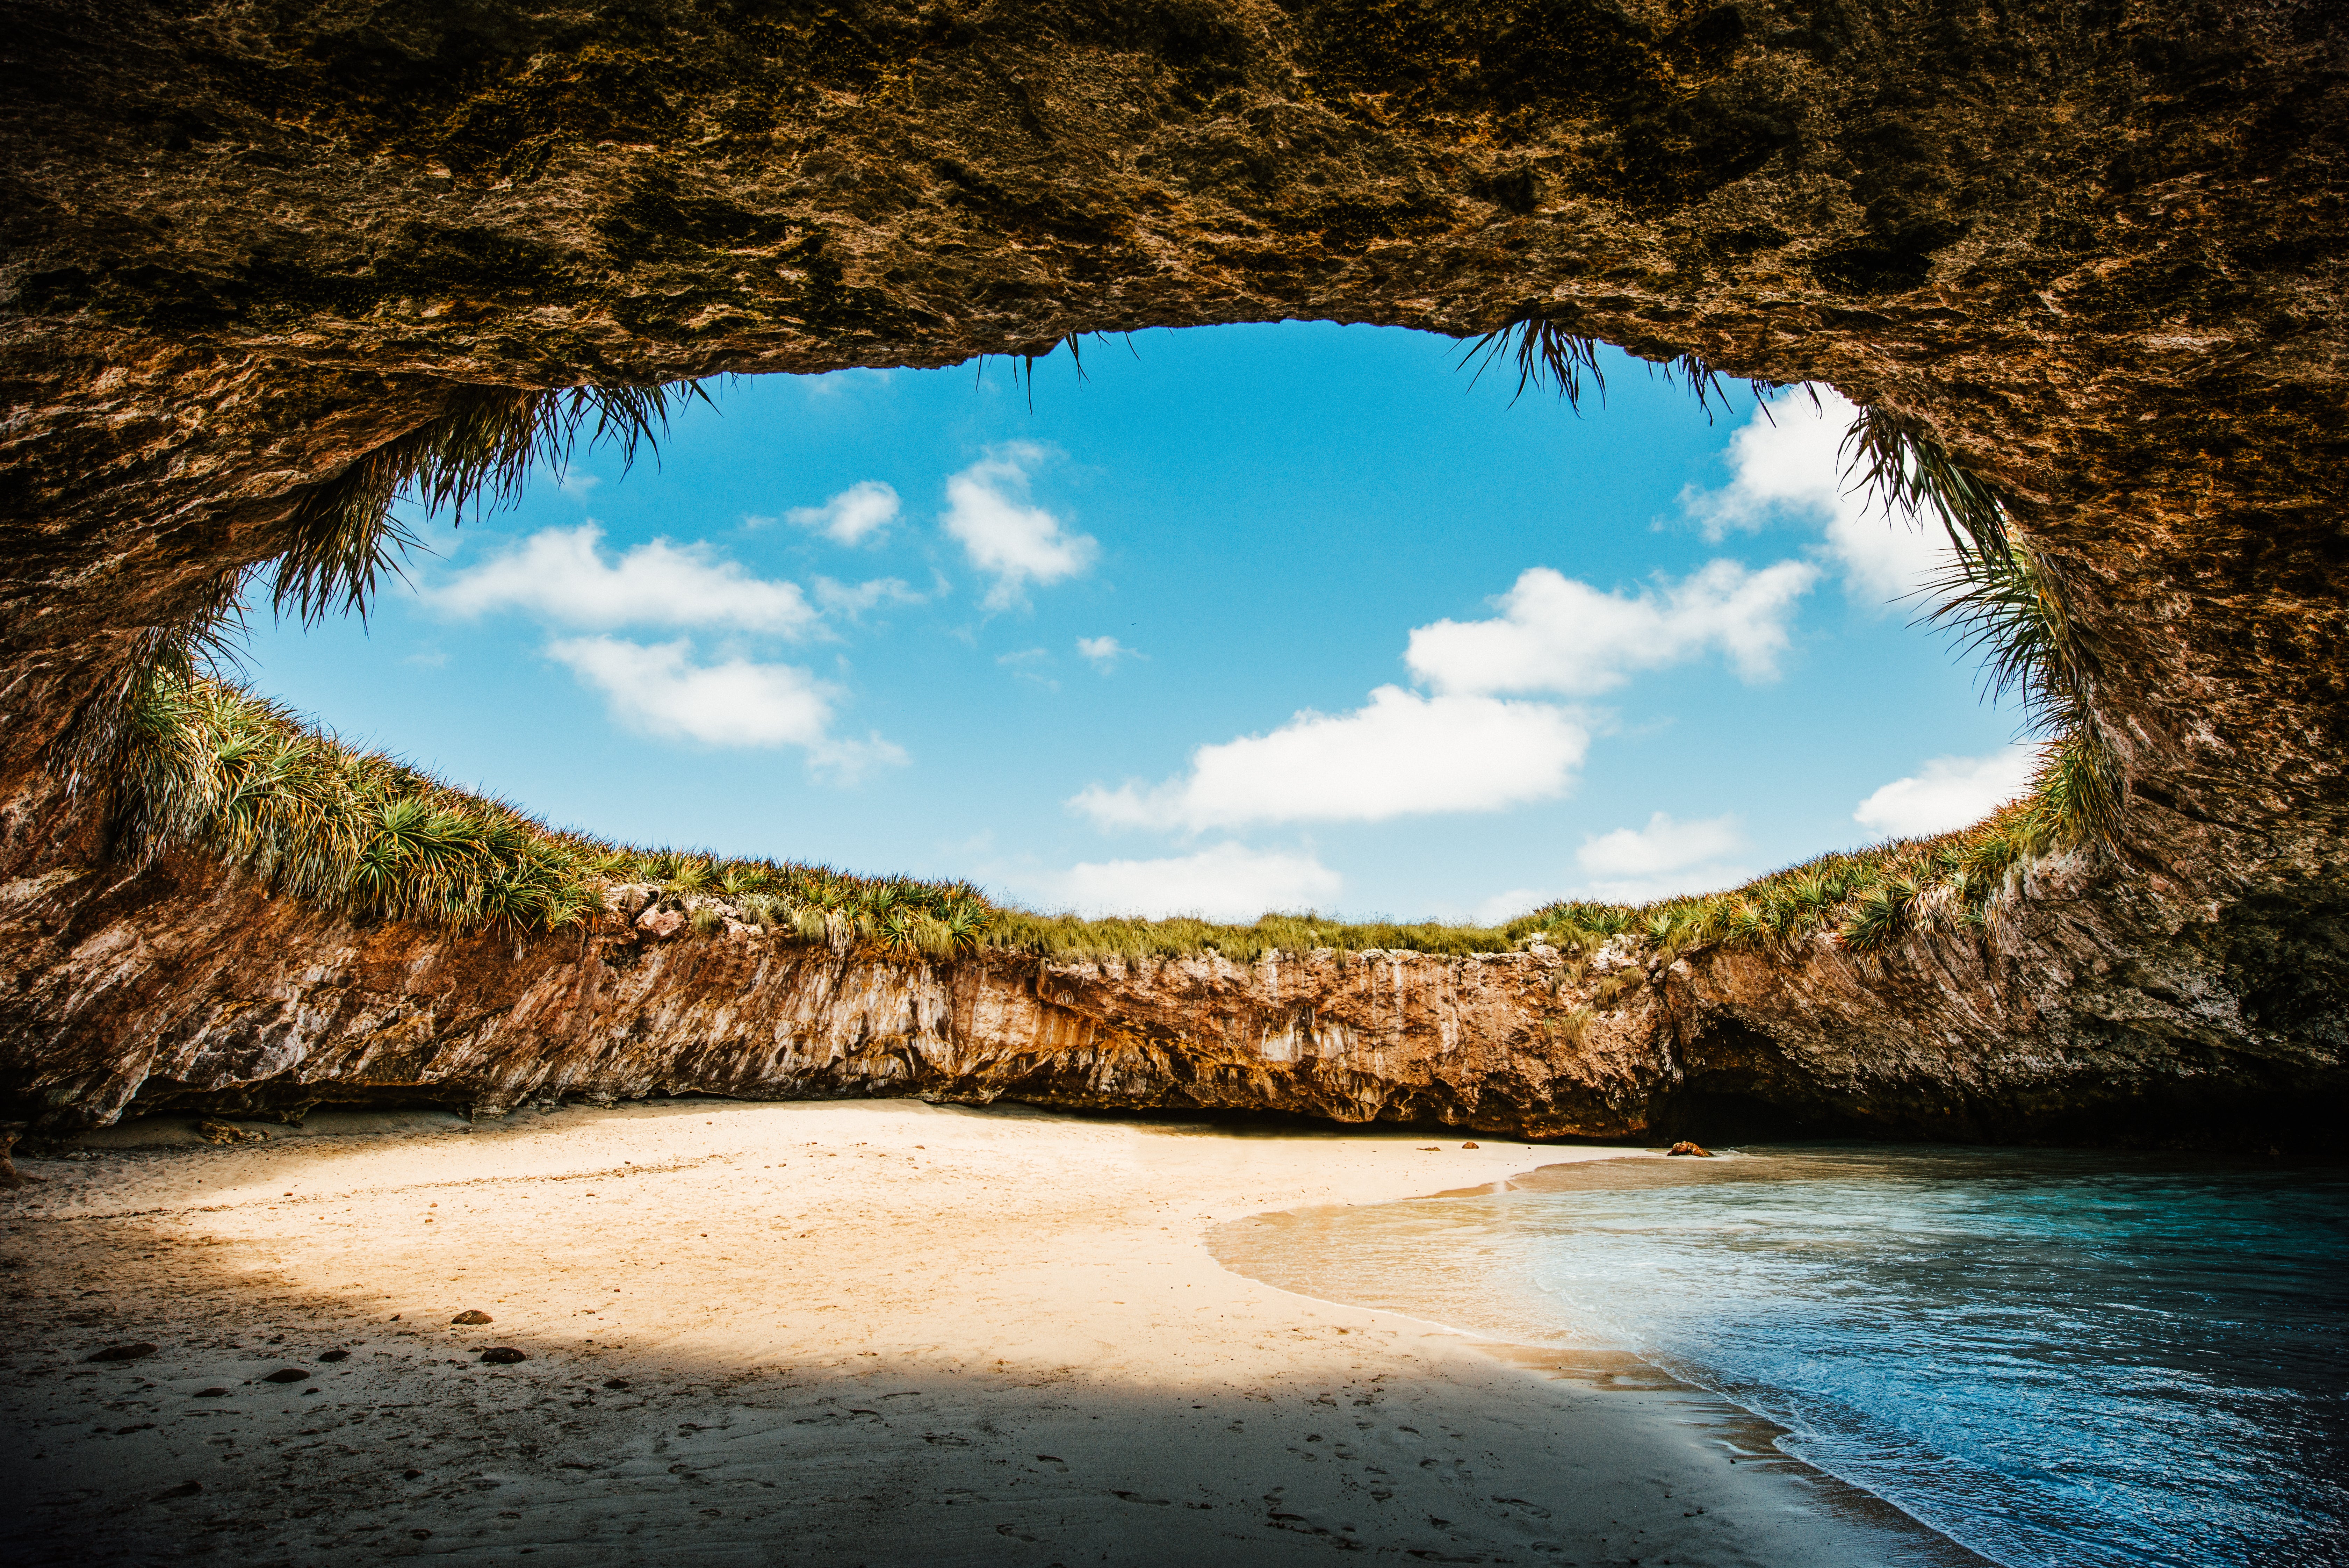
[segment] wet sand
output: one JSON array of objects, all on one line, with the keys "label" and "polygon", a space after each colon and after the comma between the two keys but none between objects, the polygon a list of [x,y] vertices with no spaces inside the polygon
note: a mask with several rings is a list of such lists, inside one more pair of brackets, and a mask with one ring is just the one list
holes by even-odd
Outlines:
[{"label": "wet sand", "polygon": [[[1978,1562],[1889,1510],[1776,1452],[1764,1426],[1698,1392],[1475,1341],[1419,1320],[1291,1295],[1220,1268],[1204,1241],[1211,1225],[1276,1208],[1389,1199],[1500,1179],[1545,1163],[1620,1155],[1407,1133],[1272,1132],[883,1102],[772,1106],[681,1100],[634,1108],[528,1113],[469,1130],[446,1115],[315,1116],[304,1133],[237,1148],[136,1147],[163,1136],[191,1144],[186,1117],[97,1134],[85,1158],[25,1161],[42,1183],[1,1197],[0,1469],[12,1493],[0,1537],[11,1562],[332,1563],[396,1558],[578,1563],[1113,1564],[1315,1563],[1350,1551],[1402,1563],[1756,1564],[1789,1568]],[[108,1345],[154,1344],[136,1360],[88,1362]],[[487,1366],[480,1352],[503,1346],[528,1359]]]}]

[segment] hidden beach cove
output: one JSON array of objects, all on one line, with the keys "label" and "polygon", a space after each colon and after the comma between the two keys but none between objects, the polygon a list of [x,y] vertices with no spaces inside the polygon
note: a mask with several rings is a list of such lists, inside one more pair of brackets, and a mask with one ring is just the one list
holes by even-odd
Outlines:
[{"label": "hidden beach cove", "polygon": [[[2218,9],[1213,0],[288,6],[0,0],[11,71],[0,171],[0,1456],[10,1562],[1008,1563],[1547,1563],[1721,1564],[2349,1563],[2349,1198],[2340,1176],[2349,1092],[2349,26],[2312,0]],[[1009,368],[1032,420],[1040,364],[1112,380],[1097,354],[1140,329],[1291,330],[1439,338],[1461,379],[1600,420],[1637,365],[1699,417],[1834,421],[1828,494],[1939,553],[1915,602],[2021,725],[2011,779],[1976,811],[1708,884],[1562,883],[1457,919],[1223,919],[1024,894],[984,833],[911,877],[820,865],[816,847],[643,846],[301,714],[245,657],[266,626],[382,625],[406,570],[533,485],[583,497],[747,384]],[[560,535],[597,585],[663,571],[750,607],[648,645],[582,622],[531,654],[605,693],[679,802],[727,711],[764,701],[846,814],[904,749],[827,731],[853,666],[836,628],[964,596],[936,640],[1006,683],[1178,662],[1107,635],[976,651],[1102,551],[1027,489],[1049,445],[1013,423],[964,439],[939,524],[883,577],[776,584],[693,541],[599,549],[592,519]],[[1438,807],[1278,817],[1288,848],[1210,846],[1202,759],[1450,712],[1530,727],[1561,800],[1630,654],[1585,685],[1381,688],[1361,709],[1246,708],[1167,784],[1089,785],[1068,807],[1180,839],[1191,869],[1273,865],[1335,888],[1303,826],[1380,823],[1390,859]],[[864,479],[739,536],[879,550],[898,493]],[[1702,574],[1608,592],[1511,561],[1568,604],[1669,617]],[[758,661],[752,623],[824,645],[839,676]],[[1428,743],[1293,785],[1300,797],[1444,758]],[[1413,608],[1413,649],[1524,629]],[[1050,726],[1008,699],[982,717],[1019,752]],[[1717,638],[1747,675],[1776,644]],[[1445,549],[1474,545],[1473,474]],[[1771,582],[1825,580],[1821,544]],[[1171,672],[1183,702],[1242,694]]]}]

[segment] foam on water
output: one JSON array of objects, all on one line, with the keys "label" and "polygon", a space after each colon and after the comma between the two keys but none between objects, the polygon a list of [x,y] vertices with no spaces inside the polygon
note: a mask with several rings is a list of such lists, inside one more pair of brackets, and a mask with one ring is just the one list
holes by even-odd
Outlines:
[{"label": "foam on water", "polygon": [[1410,1312],[1512,1342],[1629,1349],[1792,1429],[1783,1447],[1886,1499],[2009,1568],[2349,1563],[2349,1175],[2341,1169],[2035,1151],[1788,1146],[1711,1160],[1625,1159],[1548,1168],[1499,1190],[1260,1218],[1220,1228],[1214,1245],[1226,1265],[1299,1293]]}]

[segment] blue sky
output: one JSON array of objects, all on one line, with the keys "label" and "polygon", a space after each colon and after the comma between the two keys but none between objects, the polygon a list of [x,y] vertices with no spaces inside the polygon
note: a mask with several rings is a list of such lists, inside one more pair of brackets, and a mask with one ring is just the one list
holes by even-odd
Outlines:
[{"label": "blue sky", "polygon": [[1576,414],[1495,366],[1474,384],[1454,343],[1400,330],[1295,323],[1088,340],[1081,380],[1063,352],[1018,384],[1007,366],[720,381],[631,472],[600,450],[487,519],[417,524],[429,547],[370,616],[305,631],[257,619],[247,662],[253,684],[336,731],[561,823],[621,839],[972,880],[1034,907],[1247,918],[1276,906],[1360,916],[1496,918],[1568,893],[1636,898],[1722,884],[1833,847],[1970,821],[2019,784],[2013,717],[1977,701],[1972,674],[1896,599],[1931,568],[1932,540],[1843,494],[1835,448],[1848,410],[1789,394],[1764,419],[1743,395],[1726,416],[1609,352],[1606,399]]}]

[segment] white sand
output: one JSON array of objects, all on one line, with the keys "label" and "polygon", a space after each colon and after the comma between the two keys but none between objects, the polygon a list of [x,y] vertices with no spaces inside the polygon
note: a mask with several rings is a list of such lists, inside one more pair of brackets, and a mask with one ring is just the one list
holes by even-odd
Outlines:
[{"label": "white sand", "polygon": [[[1319,1562],[1349,1548],[1402,1562],[1826,1565],[1976,1561],[1879,1505],[1775,1453],[1764,1428],[1713,1398],[1661,1386],[1603,1392],[1421,1321],[1294,1297],[1219,1268],[1203,1241],[1209,1225],[1272,1208],[1392,1199],[1606,1153],[1387,1133],[1248,1132],[885,1102],[771,1106],[690,1101],[606,1112],[574,1109],[467,1131],[432,1116],[378,1134],[275,1138],[262,1147],[126,1152],[138,1129],[107,1135],[95,1158],[26,1162],[47,1182],[0,1199],[6,1316],[0,1468],[14,1497],[0,1533],[12,1561],[336,1563],[401,1556],[571,1563],[1163,1564]],[[144,1360],[89,1365],[93,1350],[141,1340],[161,1347]],[[481,1366],[481,1346],[521,1348],[520,1365]],[[281,1366],[310,1370],[302,1384],[259,1381]],[[450,1325],[469,1307],[493,1314],[490,1327]]]}]

